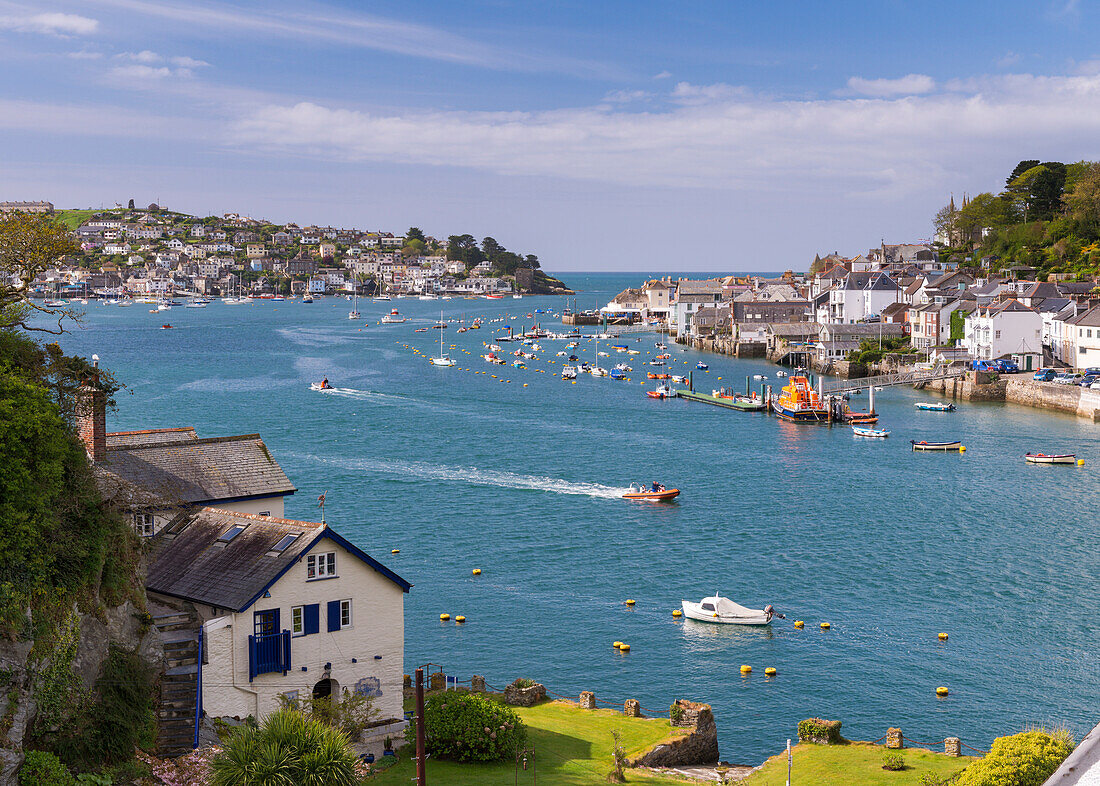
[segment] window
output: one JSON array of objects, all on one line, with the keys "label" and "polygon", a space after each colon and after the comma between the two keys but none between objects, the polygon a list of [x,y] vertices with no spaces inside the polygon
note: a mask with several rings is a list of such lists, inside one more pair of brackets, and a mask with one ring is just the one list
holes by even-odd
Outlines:
[{"label": "window", "polygon": [[1002,331],[999,330],[995,331],[995,337],[996,339],[1000,339],[1001,337],[1001,332]]},{"label": "window", "polygon": [[336,556],[335,552],[331,552],[314,555],[308,555],[307,560],[307,580],[335,577],[336,573],[335,563],[336,561]]},{"label": "window", "polygon": [[268,518],[271,514],[271,512],[269,511],[262,511],[257,515],[264,516],[268,516]]},{"label": "window", "polygon": [[286,550],[290,545],[294,543],[299,536],[296,532],[285,536],[279,540],[277,544],[271,549],[276,552],[281,552]]},{"label": "window", "polygon": [[229,543],[236,537],[245,529],[245,525],[234,525],[218,538],[218,542]]},{"label": "window", "polygon": [[133,513],[133,525],[136,532],[142,537],[151,537],[155,532],[155,519],[153,513]]},{"label": "window", "polygon": [[304,607],[300,606],[296,606],[291,608],[292,614],[292,618],[291,631],[294,636],[304,635],[305,631],[304,626]]},{"label": "window", "polygon": [[351,599],[340,600],[340,624],[341,628],[351,627],[352,623],[351,608]]}]

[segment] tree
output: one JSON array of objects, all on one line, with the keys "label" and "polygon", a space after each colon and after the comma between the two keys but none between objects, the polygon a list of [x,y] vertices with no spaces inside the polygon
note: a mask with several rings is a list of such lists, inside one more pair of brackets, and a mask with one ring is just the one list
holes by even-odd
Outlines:
[{"label": "tree", "polygon": [[955,213],[952,223],[952,229],[958,238],[958,242],[972,244],[980,241],[982,230],[988,227],[995,227],[1003,225],[1007,219],[1004,202],[999,198],[991,193],[986,192],[978,195],[969,200],[964,206]]},{"label": "tree", "polygon": [[534,269],[539,269],[540,263],[537,255],[529,254],[524,258],[524,266]]},{"label": "tree", "polygon": [[[12,212],[0,216],[0,329],[18,327],[30,330],[60,334],[64,332],[63,320],[75,316],[70,310],[45,307],[32,302],[29,297],[31,286],[38,275],[61,260],[65,256],[79,253],[80,249],[66,227],[49,215]],[[26,321],[36,314],[43,314],[57,319],[57,330],[39,326],[29,326]],[[20,283],[13,284],[13,279]]]},{"label": "tree", "polygon": [[213,786],[242,786],[246,784],[289,786],[312,786],[319,783],[328,786],[352,786],[360,781],[355,767],[357,759],[351,748],[347,735],[320,720],[312,719],[293,709],[281,709],[265,718],[258,728],[243,726],[234,731],[223,749],[212,761]]},{"label": "tree", "polygon": [[956,782],[960,786],[1041,786],[1073,750],[1073,741],[1066,732],[1051,733],[1044,730],[1034,730],[1010,736],[995,739],[988,754],[966,768]]},{"label": "tree", "polygon": [[[955,222],[957,211],[950,204],[940,209],[934,217],[933,224],[936,237],[945,237],[947,246],[954,245],[956,235]],[[825,268],[824,262],[817,257],[809,272],[815,273]]]},{"label": "tree", "polygon": [[1021,175],[1028,170],[1038,166],[1040,162],[1037,160],[1024,160],[1019,162],[1006,179],[1006,186],[1011,187],[1014,181]]},{"label": "tree", "polygon": [[1083,229],[1090,234],[1094,234],[1100,231],[1100,163],[1089,163],[1085,169],[1077,176],[1076,181],[1072,187],[1064,196],[1064,202],[1070,217],[1080,224]]},{"label": "tree", "polygon": [[128,202],[128,210],[134,210],[135,208],[135,201],[132,197]]},{"label": "tree", "polygon": [[448,236],[447,259],[457,261],[462,261],[468,270],[484,260],[484,256],[473,236],[468,234]]},{"label": "tree", "polygon": [[418,240],[424,243],[426,239],[422,230],[417,227],[410,227],[406,234],[406,240]]},{"label": "tree", "polygon": [[497,262],[500,257],[506,250],[498,241],[491,237],[485,237],[481,244],[481,249],[486,260],[493,264]]}]

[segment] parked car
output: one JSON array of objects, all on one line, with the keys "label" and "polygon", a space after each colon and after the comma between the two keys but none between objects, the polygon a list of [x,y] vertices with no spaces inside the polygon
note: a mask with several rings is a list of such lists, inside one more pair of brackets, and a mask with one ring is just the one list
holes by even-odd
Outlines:
[{"label": "parked car", "polygon": [[1093,375],[1100,376],[1100,367],[1090,367],[1083,370],[1084,375]]},{"label": "parked car", "polygon": [[990,360],[974,360],[971,365],[973,371],[999,371],[996,365],[996,361]]},{"label": "parked car", "polygon": [[1089,386],[1091,390],[1092,389],[1096,390],[1100,390],[1100,381],[1098,381],[1093,383]]},{"label": "parked car", "polygon": [[1033,376],[1033,380],[1044,382],[1050,382],[1058,373],[1054,368],[1040,368]]},{"label": "parked car", "polygon": [[1062,375],[1064,378],[1062,384],[1075,385],[1079,384],[1084,377],[1084,375],[1079,373],[1069,373]]},{"label": "parked car", "polygon": [[999,373],[1012,374],[1019,373],[1020,370],[1018,365],[1015,361],[1006,359],[999,359],[994,362],[996,369]]},{"label": "parked car", "polygon": [[1051,381],[1056,384],[1069,384],[1069,379],[1072,373],[1066,372],[1062,372],[1055,374]]},{"label": "parked car", "polygon": [[1098,380],[1100,380],[1100,374],[1085,374],[1077,384],[1084,387],[1088,387]]}]

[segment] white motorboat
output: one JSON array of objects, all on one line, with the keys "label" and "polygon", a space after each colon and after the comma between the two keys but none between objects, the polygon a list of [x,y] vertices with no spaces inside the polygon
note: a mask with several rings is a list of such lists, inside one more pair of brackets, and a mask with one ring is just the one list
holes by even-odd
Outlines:
[{"label": "white motorboat", "polygon": [[784,615],[776,613],[770,604],[761,610],[749,609],[716,594],[715,596],[705,597],[697,604],[683,599],[682,607],[685,617],[699,621],[724,624],[757,625],[768,625],[773,618],[785,619]]},{"label": "white motorboat", "polygon": [[324,391],[333,390],[332,386],[328,384],[327,379],[321,382],[314,382],[310,384],[310,389],[313,391]]},{"label": "white motorboat", "polygon": [[632,368],[628,365],[624,363],[620,363],[615,365],[613,370],[625,372],[631,372]]},{"label": "white motorboat", "polygon": [[577,368],[570,366],[565,366],[562,368],[561,375],[562,379],[572,380],[577,378]]}]

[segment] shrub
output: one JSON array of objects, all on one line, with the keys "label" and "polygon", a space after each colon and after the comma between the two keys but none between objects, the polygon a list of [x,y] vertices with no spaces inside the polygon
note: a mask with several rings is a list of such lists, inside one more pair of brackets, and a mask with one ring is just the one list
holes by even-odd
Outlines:
[{"label": "shrub", "polygon": [[670,707],[670,720],[672,725],[676,725],[683,719],[684,711],[678,702],[674,702]]},{"label": "shrub", "polygon": [[957,782],[958,786],[1041,786],[1073,749],[1073,742],[1067,733],[1060,731],[1033,730],[1014,735],[996,738],[987,756],[967,767]]},{"label": "shrub", "polygon": [[882,769],[890,771],[901,771],[906,769],[905,759],[903,755],[899,753],[890,753],[888,752],[883,755],[883,760]]},{"label": "shrub", "polygon": [[77,782],[74,777],[54,754],[43,751],[27,751],[24,762],[18,773],[18,780],[19,786],[74,786]]},{"label": "shrub", "polygon": [[613,743],[613,768],[608,776],[608,780],[612,782],[621,783],[626,781],[624,770],[628,763],[626,753],[622,743],[622,736],[621,731],[616,729],[612,731]]},{"label": "shrub", "polygon": [[371,725],[380,712],[373,705],[373,698],[344,689],[339,702],[333,702],[331,697],[313,697],[302,699],[291,699],[282,694],[279,698],[281,706],[287,709],[295,709],[301,712],[308,718],[323,722],[345,733],[352,740],[358,740],[363,731]]},{"label": "shrub", "polygon": [[532,680],[524,678],[520,678],[515,680],[513,684],[516,688],[523,689],[533,687],[536,683]]},{"label": "shrub", "polygon": [[841,721],[832,721],[819,718],[810,718],[799,722],[798,727],[798,738],[800,742],[823,744],[841,744],[846,741],[840,736]]},{"label": "shrub", "polygon": [[[460,761],[497,761],[513,756],[517,748],[526,742],[526,728],[514,710],[482,695],[450,692],[432,694],[425,702],[424,718],[427,753],[440,758],[448,758]],[[406,731],[407,742],[415,743],[415,726],[410,724]]]}]

